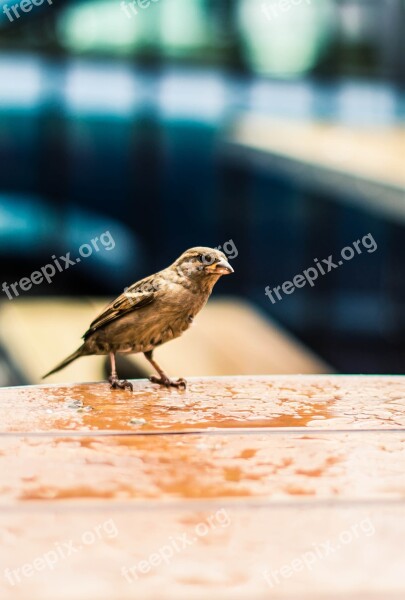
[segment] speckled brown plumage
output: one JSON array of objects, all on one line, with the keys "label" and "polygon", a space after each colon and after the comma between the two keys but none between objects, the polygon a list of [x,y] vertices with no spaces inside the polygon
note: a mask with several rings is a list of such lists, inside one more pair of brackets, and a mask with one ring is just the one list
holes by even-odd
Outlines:
[{"label": "speckled brown plumage", "polygon": [[172,381],[153,359],[153,352],[156,347],[180,336],[190,327],[194,318],[207,302],[215,284],[221,276],[234,272],[224,254],[217,250],[205,247],[197,247],[186,251],[169,267],[132,285],[106,308],[92,323],[84,335],[84,343],[80,348],[46,375],[46,377],[62,369],[81,356],[110,354],[112,371],[109,380],[113,389],[132,389],[132,384],[126,381],[119,381],[115,365],[115,354],[120,353],[143,353],[159,374],[159,377],[151,377],[151,381],[169,387],[186,387],[185,380]]}]

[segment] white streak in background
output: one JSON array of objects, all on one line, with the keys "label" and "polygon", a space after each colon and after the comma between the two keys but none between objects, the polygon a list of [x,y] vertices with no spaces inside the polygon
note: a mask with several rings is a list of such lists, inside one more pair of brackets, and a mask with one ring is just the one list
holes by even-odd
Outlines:
[{"label": "white streak in background", "polygon": [[128,116],[133,112],[136,106],[141,100],[139,92],[136,87],[136,78],[130,69],[104,64],[100,66],[85,62],[74,62],[68,69],[66,80],[65,100],[67,111],[74,114],[80,114]]},{"label": "white streak in background", "polygon": [[163,117],[169,118],[190,119],[200,122],[214,122],[221,118],[226,108],[226,80],[221,73],[210,71],[200,71],[196,74],[185,70],[180,72],[169,72],[163,75],[160,87],[160,110]]},{"label": "white streak in background", "polygon": [[269,75],[284,79],[289,79],[308,74],[317,63],[322,54],[330,44],[336,27],[335,4],[330,0],[304,0],[277,0],[239,0],[237,12],[238,24],[246,59],[253,72],[257,74]]},{"label": "white streak in background", "polygon": [[60,13],[57,25],[59,42],[67,49],[69,54],[74,54],[91,51],[99,53],[100,50],[106,51],[110,54],[128,54],[140,43],[142,36],[142,31],[137,21],[130,22],[120,8],[120,0],[82,0],[82,1],[68,3]]},{"label": "white streak in background", "polygon": [[[365,41],[373,30],[373,19],[368,19],[369,11],[375,7],[371,6],[356,4],[348,4],[342,3],[340,10],[340,18],[342,26],[342,33],[345,40],[349,40],[351,43]],[[376,16],[373,10],[373,17]]]},{"label": "white streak in background", "polygon": [[315,87],[308,82],[271,82],[263,80],[258,80],[252,84],[250,92],[250,109],[281,116],[307,118],[313,114],[315,102]]},{"label": "white streak in background", "polygon": [[41,87],[42,83],[41,78],[40,60],[26,57],[21,58],[11,55],[3,55],[0,59],[0,108],[14,108],[19,109],[23,108],[30,109],[40,104],[41,96]]},{"label": "white streak in background", "polygon": [[395,124],[397,121],[396,108],[396,97],[393,89],[384,84],[378,84],[373,82],[367,83],[360,83],[352,81],[347,83],[341,88],[337,98],[337,116],[341,122],[359,125],[366,124],[372,125],[381,124],[379,125]]}]

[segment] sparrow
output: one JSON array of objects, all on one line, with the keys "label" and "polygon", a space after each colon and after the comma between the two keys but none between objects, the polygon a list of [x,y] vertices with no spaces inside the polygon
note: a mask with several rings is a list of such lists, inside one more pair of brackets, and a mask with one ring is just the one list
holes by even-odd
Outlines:
[{"label": "sparrow", "polygon": [[43,377],[45,378],[61,370],[80,357],[92,355],[109,355],[111,364],[111,374],[109,378],[111,389],[129,389],[133,392],[133,385],[126,380],[121,381],[118,376],[116,366],[116,354],[126,354],[142,353],[160,376],[151,376],[149,381],[163,386],[186,389],[187,383],[183,377],[173,382],[154,359],[153,354],[155,348],[180,336],[191,326],[195,317],[206,304],[215,285],[221,276],[235,272],[223,252],[207,247],[195,247],[184,252],[172,265],[161,271],[132,284],[95,319],[83,336],[84,342],[76,351]]}]

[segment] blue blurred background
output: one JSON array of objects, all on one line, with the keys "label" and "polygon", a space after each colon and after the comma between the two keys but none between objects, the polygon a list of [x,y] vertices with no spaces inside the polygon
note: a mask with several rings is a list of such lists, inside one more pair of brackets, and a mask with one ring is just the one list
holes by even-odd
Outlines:
[{"label": "blue blurred background", "polygon": [[[165,266],[190,245],[218,246],[232,239],[239,252],[234,264],[236,275],[219,286],[216,292],[247,299],[340,372],[403,373],[405,356],[404,281],[405,189],[390,160],[380,162],[379,177],[352,176],[353,160],[344,162],[351,145],[336,148],[332,137],[328,149],[332,163],[340,153],[342,178],[327,182],[324,167],[297,162],[284,154],[280,163],[275,152],[260,151],[235,139],[235,132],[246,115],[263,118],[263,123],[289,125],[293,143],[300,144],[298,124],[332,124],[352,133],[353,144],[363,144],[363,135],[371,131],[377,141],[375,151],[386,157],[385,146],[405,164],[403,117],[405,113],[405,1],[399,0],[148,0],[122,2],[118,0],[56,1],[11,12],[12,2],[0,1],[0,252],[2,281],[15,282],[49,262],[52,255],[64,255],[108,229],[117,241],[114,252],[100,252],[58,276],[51,285],[43,283],[24,293],[24,300],[37,296],[114,296],[138,278]],[[378,244],[378,251],[356,257],[341,268],[272,305],[263,289],[280,285],[313,264],[313,259],[328,257],[370,232]],[[2,337],[3,383],[21,383],[27,380],[9,349],[14,340]],[[316,153],[316,138],[308,143],[308,154]],[[59,348],[55,355],[61,358],[74,348]],[[2,306],[12,304],[2,291]]]}]

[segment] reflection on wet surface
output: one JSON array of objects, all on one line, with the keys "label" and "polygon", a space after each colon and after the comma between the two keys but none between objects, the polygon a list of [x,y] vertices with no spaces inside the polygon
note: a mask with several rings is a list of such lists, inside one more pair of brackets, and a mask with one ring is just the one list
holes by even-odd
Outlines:
[{"label": "reflection on wet surface", "polygon": [[10,432],[47,431],[162,431],[216,428],[229,428],[300,427],[329,429],[352,428],[392,428],[405,427],[405,386],[400,378],[306,376],[294,378],[294,386],[288,377],[250,378],[224,378],[220,380],[191,380],[188,391],[165,390],[144,382],[135,382],[135,392],[110,391],[108,384],[92,384],[69,386],[50,386],[2,390],[0,398],[1,430]]},{"label": "reflection on wet surface", "polygon": [[405,433],[364,433],[353,436],[348,434],[305,436],[299,434],[214,436],[190,435],[184,438],[171,435],[92,438],[24,438],[4,438],[0,444],[0,471],[10,470],[6,481],[0,481],[0,494],[3,503],[18,500],[67,500],[72,499],[147,500],[206,499],[234,497],[259,498],[271,501],[299,497],[358,499],[383,498],[405,498]]},{"label": "reflection on wet surface", "polygon": [[[111,392],[106,384],[0,389],[0,559],[6,568],[20,569],[72,539],[78,551],[71,556],[61,558],[55,566],[21,579],[17,587],[0,576],[0,598],[15,600],[99,600],[143,598],[167,599],[214,598],[299,597],[311,600],[315,597],[371,598],[370,591],[384,590],[383,598],[403,597],[405,564],[401,554],[404,531],[405,463],[405,386],[401,377],[282,376],[191,380],[188,392],[162,390],[147,382],[136,381],[134,392]],[[129,583],[122,575],[122,568],[140,563],[186,533],[194,543],[171,560]],[[332,560],[317,551],[318,564],[285,578],[274,591],[262,573],[283,568],[307,553],[324,547],[325,540],[336,548]],[[217,510],[226,511],[227,524],[210,530],[206,536],[195,535],[199,524],[208,522]],[[117,533],[96,537],[94,543],[83,545],[84,533],[93,535],[105,523]],[[352,595],[359,590],[366,595]]]},{"label": "reflection on wet surface", "polygon": [[[7,475],[0,483],[2,502],[36,500],[113,500],[247,498],[281,499],[318,498],[346,498],[403,497],[405,490],[405,459],[402,451],[405,435],[400,429],[405,423],[405,396],[402,378],[326,377],[225,378],[218,380],[193,380],[187,392],[162,389],[145,382],[135,382],[134,392],[123,391],[111,392],[106,384],[92,384],[60,387],[50,386],[1,390],[0,397],[3,436],[0,433],[0,460]],[[34,437],[28,433],[53,432],[51,437]],[[108,436],[108,432],[121,432],[121,436]],[[28,434],[23,438],[17,435],[19,431]],[[63,432],[80,436],[64,437]]]}]

